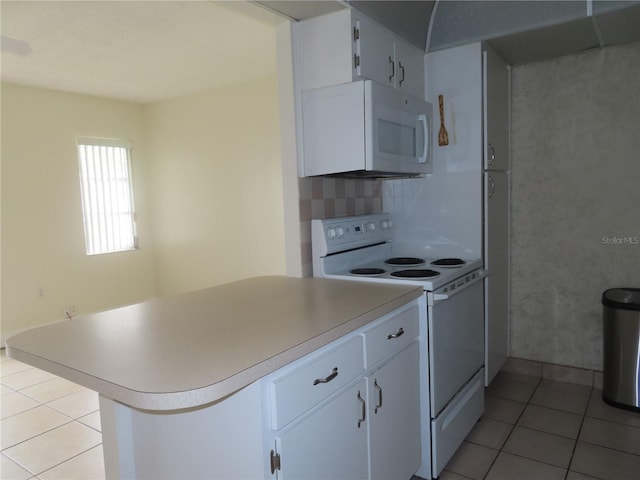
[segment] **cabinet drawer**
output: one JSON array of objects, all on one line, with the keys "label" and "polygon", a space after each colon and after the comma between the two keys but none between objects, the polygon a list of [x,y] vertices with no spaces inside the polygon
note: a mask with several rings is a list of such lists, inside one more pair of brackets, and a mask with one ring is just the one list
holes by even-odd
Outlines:
[{"label": "cabinet drawer", "polygon": [[328,396],[338,390],[363,372],[363,348],[362,337],[358,335],[345,342],[324,352],[312,354],[310,358],[305,358],[291,364],[282,375],[270,382],[270,387],[272,406],[272,428],[278,430]]},{"label": "cabinet drawer", "polygon": [[383,320],[377,325],[368,330],[364,333],[365,341],[365,368],[369,368],[384,359],[397,352],[409,344],[419,335],[419,310],[417,304],[413,303],[410,307],[403,309],[399,312],[391,313],[389,318]]}]

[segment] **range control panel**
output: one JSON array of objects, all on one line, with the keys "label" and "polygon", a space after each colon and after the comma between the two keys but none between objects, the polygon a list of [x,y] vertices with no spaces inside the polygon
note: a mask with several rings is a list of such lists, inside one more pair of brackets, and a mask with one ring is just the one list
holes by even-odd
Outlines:
[{"label": "range control panel", "polygon": [[394,227],[390,214],[386,213],[373,214],[329,219],[318,219],[312,220],[312,243],[315,250],[322,255],[328,254],[390,241],[393,237]]}]

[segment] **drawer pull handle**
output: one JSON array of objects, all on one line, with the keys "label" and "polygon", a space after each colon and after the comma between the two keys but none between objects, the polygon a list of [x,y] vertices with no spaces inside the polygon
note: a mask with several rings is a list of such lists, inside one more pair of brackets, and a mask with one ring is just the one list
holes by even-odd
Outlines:
[{"label": "drawer pull handle", "polygon": [[389,334],[387,338],[388,339],[393,339],[398,338],[404,334],[404,331],[402,327],[400,327],[398,331],[394,334]]},{"label": "drawer pull handle", "polygon": [[374,380],[374,388],[377,390],[378,394],[378,401],[374,409],[374,414],[377,414],[379,409],[381,408],[383,403],[382,394],[382,388],[378,385],[377,380]]},{"label": "drawer pull handle", "polygon": [[389,77],[389,83],[392,83],[393,79],[395,76],[395,63],[392,58],[393,57],[389,56],[388,60],[391,65],[391,74]]},{"label": "drawer pull handle", "polygon": [[313,385],[316,385],[330,382],[338,376],[338,368],[334,367],[331,372],[330,375],[325,378],[319,378],[315,380],[314,379]]},{"label": "drawer pull handle", "polygon": [[360,391],[358,391],[357,394],[357,398],[358,400],[361,404],[361,415],[359,419],[357,424],[358,428],[360,428],[362,423],[366,420],[366,404],[365,400],[361,397]]}]

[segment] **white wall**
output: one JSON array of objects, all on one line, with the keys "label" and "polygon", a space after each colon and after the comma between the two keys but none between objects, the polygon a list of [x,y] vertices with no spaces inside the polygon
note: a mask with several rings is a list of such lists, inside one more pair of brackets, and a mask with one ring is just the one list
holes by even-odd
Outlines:
[{"label": "white wall", "polygon": [[[80,95],[2,84],[2,273],[2,340],[21,330],[62,319],[65,307],[75,305],[78,315],[141,301],[157,295],[177,293],[258,275],[285,274],[282,182],[276,77],[272,77],[145,106]],[[76,146],[77,135],[127,139],[133,141],[132,163],[140,248],[136,251],[87,257],[85,252]]]},{"label": "white wall", "polygon": [[575,55],[513,68],[512,84],[512,323],[511,356],[592,369],[602,369],[602,319],[601,294],[606,288],[623,286],[640,287],[640,117],[640,90],[638,80],[640,69],[640,43],[589,51]]},{"label": "white wall", "polygon": [[204,93],[148,105],[145,110],[150,155],[153,160],[150,168],[152,211],[156,249],[155,262],[157,277],[158,293],[162,295],[186,291],[258,275],[285,273],[283,203],[277,80],[276,76],[229,86]]},{"label": "white wall", "polygon": [[[1,304],[2,340],[11,332],[62,319],[65,306],[75,305],[78,313],[96,311],[149,298],[155,294],[155,281],[149,230],[147,194],[145,180],[147,164],[142,106],[80,95],[2,84],[2,140],[1,144],[2,166],[2,235],[1,252],[2,300]],[[87,257],[85,250],[76,147],[76,136],[92,136],[132,140],[134,147],[132,158],[134,187],[139,218],[140,250]]]}]

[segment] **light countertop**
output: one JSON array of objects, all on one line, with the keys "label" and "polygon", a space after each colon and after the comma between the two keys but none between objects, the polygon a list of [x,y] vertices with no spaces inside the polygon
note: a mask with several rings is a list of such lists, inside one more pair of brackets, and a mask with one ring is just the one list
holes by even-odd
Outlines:
[{"label": "light countertop", "polygon": [[295,360],[351,332],[422,295],[422,289],[414,286],[376,284],[324,279],[270,276],[254,278],[170,297],[165,297],[28,330],[12,337],[6,342],[9,356],[94,390],[107,397],[136,408],[151,410],[173,410],[204,405],[221,399]]}]

